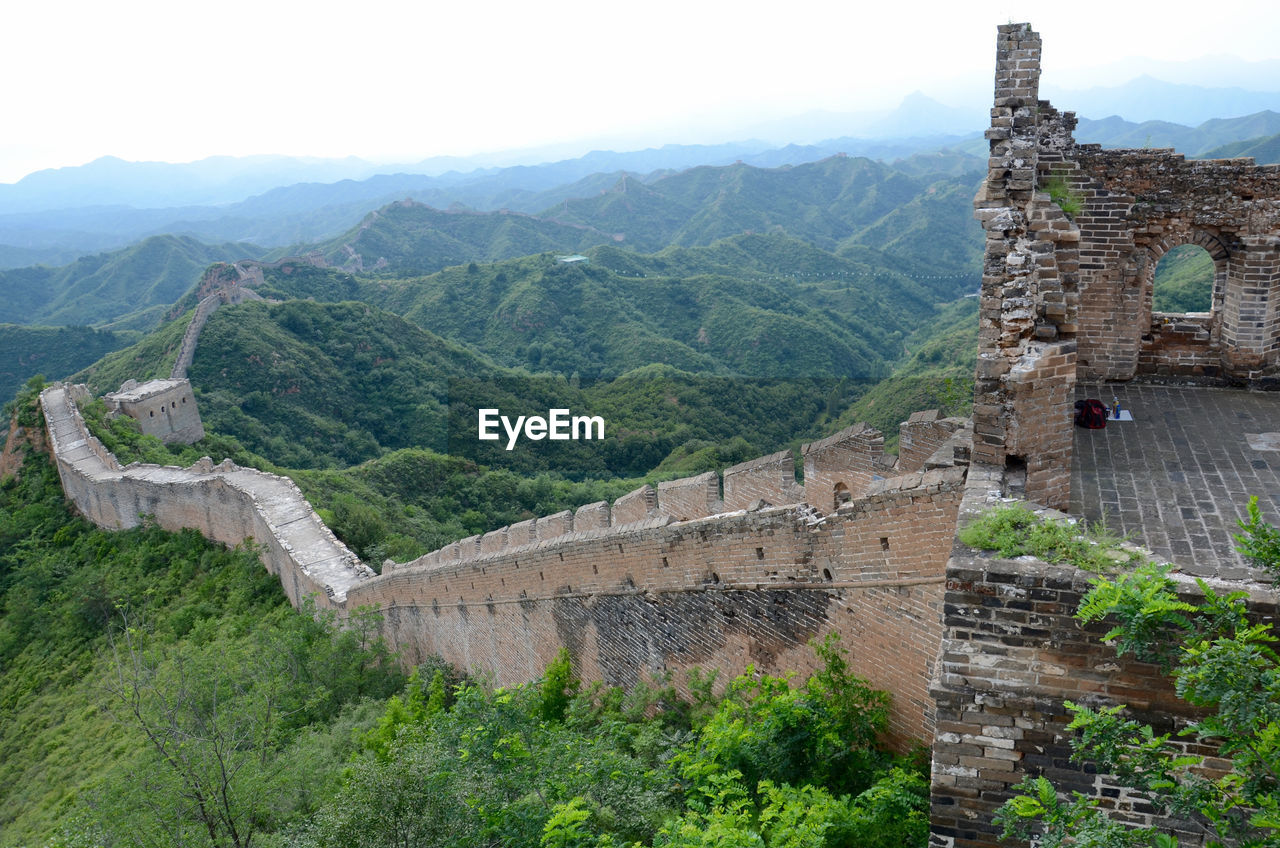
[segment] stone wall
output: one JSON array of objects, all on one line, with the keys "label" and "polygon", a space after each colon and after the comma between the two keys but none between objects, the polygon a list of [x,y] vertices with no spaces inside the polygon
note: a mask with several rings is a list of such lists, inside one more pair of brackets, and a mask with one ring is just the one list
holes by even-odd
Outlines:
[{"label": "stone wall", "polygon": [[[1020,333],[1042,339],[1075,338],[1079,377],[1085,381],[1125,380],[1144,375],[1196,377],[1271,387],[1280,381],[1280,165],[1257,166],[1251,159],[1190,160],[1170,150],[1108,150],[1074,141],[1075,116],[1038,99],[1041,41],[1026,23],[999,27],[995,99],[989,136],[992,149],[987,183],[975,203],[989,237],[984,273],[983,326],[1000,324],[1000,347],[1010,347],[1010,318],[1033,322]],[[1210,315],[1194,330],[1154,333],[1187,322],[1152,315],[1154,268],[1164,253],[1181,244],[1197,244],[1209,252],[1216,269]],[[1079,204],[1068,219],[1060,206]],[[1045,286],[1045,277],[1057,277],[1054,286]],[[1030,285],[1013,285],[1023,275]]]},{"label": "stone wall", "polygon": [[167,530],[194,528],[212,540],[235,546],[250,538],[259,546],[261,560],[270,572],[279,576],[287,596],[296,607],[309,597],[319,606],[341,608],[349,590],[372,573],[329,531],[290,480],[251,469],[241,469],[228,461],[216,466],[207,458],[189,468],[136,464],[122,467],[100,442],[88,432],[69,387],[56,384],[42,392],[40,400],[50,444],[66,496],[87,519],[102,527],[117,529],[137,526],[148,517]]},{"label": "stone wall", "polygon": [[[1013,787],[1027,776],[1046,775],[1060,790],[1104,798],[1136,825],[1169,827],[1170,821],[1153,819],[1151,808],[1119,787],[1111,777],[1070,761],[1067,701],[1096,707],[1126,704],[1134,718],[1165,732],[1183,725],[1191,716],[1189,705],[1178,699],[1168,676],[1155,666],[1120,657],[1101,638],[1111,625],[1100,622],[1083,628],[1073,617],[1093,575],[1068,566],[1055,566],[1026,557],[1008,561],[957,545],[946,568],[943,631],[936,675],[930,693],[936,704],[936,732],[932,749],[932,845],[936,848],[993,848],[1002,844],[993,818],[996,810],[1014,794]],[[1003,468],[975,466],[970,469],[959,523],[1000,502],[1007,487]],[[1252,610],[1272,620],[1279,612],[1273,591],[1258,583],[1234,583],[1231,588],[1249,591]],[[1191,577],[1174,573],[1185,599],[1194,601],[1198,591]],[[1187,745],[1199,754],[1212,755],[1212,749]]]},{"label": "stone wall", "polygon": [[742,672],[748,663],[773,674],[795,669],[806,675],[814,666],[809,641],[833,630],[842,634],[855,671],[893,693],[892,740],[900,746],[931,738],[933,706],[927,690],[939,636],[942,570],[952,546],[955,518],[962,495],[964,469],[958,466],[879,481],[872,492],[821,518],[801,504],[680,521],[664,515],[477,554],[466,561],[445,562],[433,556],[395,568],[349,592],[349,606],[373,605],[383,612],[392,643],[414,661],[436,653],[463,667],[487,670],[500,685],[534,679],[562,646],[569,648],[581,676],[626,686],[653,675],[696,667],[718,668],[724,679]]},{"label": "stone wall", "polygon": [[992,125],[986,134],[990,144],[988,180],[975,198],[975,211],[987,235],[980,300],[979,349],[974,402],[974,461],[1026,469],[1028,497],[1064,509],[1069,502],[1072,410],[1075,384],[1077,315],[1079,306],[1079,230],[1039,186],[1042,157],[1047,165],[1061,159],[1061,148],[1075,119],[1054,114],[1038,98],[1041,38],[1025,23],[999,26]]}]

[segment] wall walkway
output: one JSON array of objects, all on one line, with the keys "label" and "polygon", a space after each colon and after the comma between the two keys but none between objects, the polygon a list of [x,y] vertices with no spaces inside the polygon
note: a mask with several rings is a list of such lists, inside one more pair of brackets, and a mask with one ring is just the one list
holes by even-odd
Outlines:
[{"label": "wall walkway", "polygon": [[278,576],[291,602],[297,607],[309,596],[321,607],[342,607],[350,590],[372,574],[324,525],[293,482],[283,477],[237,467],[228,460],[215,467],[208,459],[187,468],[134,463],[123,467],[87,429],[74,400],[75,388],[57,384],[43,391],[40,398],[50,444],[66,495],[87,518],[102,527],[116,529],[137,526],[149,515],[163,529],[195,528],[212,540],[235,546],[252,539],[266,568]]}]

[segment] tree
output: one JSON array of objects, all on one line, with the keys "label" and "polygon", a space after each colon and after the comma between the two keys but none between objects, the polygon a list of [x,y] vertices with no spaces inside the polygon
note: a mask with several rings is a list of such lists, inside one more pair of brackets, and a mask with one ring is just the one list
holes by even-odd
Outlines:
[{"label": "tree", "polygon": [[274,767],[280,726],[299,705],[290,685],[296,678],[281,655],[260,655],[242,643],[217,640],[199,648],[184,644],[166,648],[152,642],[144,628],[125,625],[113,640],[114,674],[108,682],[109,707],[122,721],[139,729],[153,755],[148,765],[134,774],[135,780],[110,799],[105,810],[108,828],[139,844],[249,847],[267,817],[278,771]]},{"label": "tree", "polygon": [[[1203,712],[1176,734],[1158,734],[1151,726],[1127,717],[1123,706],[1097,709],[1070,703],[1073,761],[1092,763],[1149,803],[1157,815],[1174,817],[1200,833],[1200,845],[1280,846],[1280,657],[1274,649],[1277,637],[1270,624],[1250,618],[1246,592],[1218,593],[1202,580],[1197,581],[1202,600],[1184,601],[1166,567],[1151,564],[1123,576],[1095,578],[1076,615],[1084,623],[1112,616],[1119,622],[1103,639],[1115,642],[1118,652],[1167,667],[1180,697]],[[1039,846],[1178,846],[1178,837],[1169,832],[1128,827],[1092,798],[1078,794],[1065,801],[1045,777],[1026,778],[1018,787],[1022,793],[1005,804],[997,815],[1006,837],[1039,835]],[[1280,571],[1280,533],[1262,519],[1254,497],[1237,542],[1249,560],[1275,574]],[[1180,737],[1218,746],[1218,757],[1231,762],[1226,773],[1179,744]]]},{"label": "tree", "polygon": [[108,782],[92,805],[101,829],[122,844],[250,848],[260,835],[274,830],[291,815],[285,799],[307,794],[298,790],[315,781],[315,775],[291,770],[285,753],[301,728],[331,720],[343,706],[369,696],[384,697],[404,683],[382,641],[374,636],[377,619],[366,611],[356,610],[340,631],[308,605],[301,614],[283,607],[246,632],[235,626],[220,632],[211,628],[174,643],[127,618],[110,638],[111,672],[106,684],[106,707],[117,719],[140,734],[145,752],[121,780]]}]

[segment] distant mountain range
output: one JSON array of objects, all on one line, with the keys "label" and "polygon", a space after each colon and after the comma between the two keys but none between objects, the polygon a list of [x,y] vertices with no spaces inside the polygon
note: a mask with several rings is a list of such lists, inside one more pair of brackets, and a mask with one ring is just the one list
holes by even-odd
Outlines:
[{"label": "distant mountain range", "polygon": [[1170,83],[1144,75],[1117,86],[1097,87],[1081,90],[1058,89],[1048,82],[1042,87],[1041,96],[1050,99],[1057,108],[1074,111],[1079,115],[1097,119],[1119,115],[1136,122],[1159,120],[1191,125],[1197,125],[1218,118],[1234,118],[1268,110],[1280,111],[1280,92],[1248,90],[1237,87],[1211,87],[1181,83]]},{"label": "distant mountain range", "polygon": [[[536,152],[496,154],[468,158],[440,157],[398,165],[380,165],[352,157],[328,160],[277,156],[217,157],[186,164],[132,163],[107,156],[83,166],[36,172],[13,184],[0,184],[0,268],[65,264],[86,254],[121,248],[153,235],[182,234],[209,243],[246,242],[272,248],[327,240],[354,225],[371,210],[407,198],[441,209],[456,207],[538,213],[560,202],[605,191],[625,174],[644,183],[692,167],[740,162],[763,168],[810,163],[841,153],[892,162],[910,173],[936,173],[945,165],[952,175],[981,171],[986,157],[985,109],[953,109],[916,91],[894,109],[876,113],[815,112],[751,128],[763,138],[824,139],[810,143],[779,145],[757,139],[719,144],[675,145],[625,152],[598,150],[576,158],[539,162]],[[1082,116],[1078,138],[1110,146],[1168,146],[1196,156],[1227,144],[1280,133],[1280,94],[1167,83],[1143,77],[1120,86],[1051,93],[1055,103]],[[1252,113],[1240,118],[1201,118],[1246,110]],[[1159,114],[1164,120],[1135,123],[1133,119]]]},{"label": "distant mountain range", "polygon": [[1190,157],[1208,156],[1218,148],[1280,133],[1280,112],[1264,111],[1238,118],[1209,120],[1193,128],[1162,121],[1130,122],[1115,116],[1100,120],[1080,119],[1075,136],[1080,142],[1099,143],[1106,147],[1133,148],[1172,148]]}]

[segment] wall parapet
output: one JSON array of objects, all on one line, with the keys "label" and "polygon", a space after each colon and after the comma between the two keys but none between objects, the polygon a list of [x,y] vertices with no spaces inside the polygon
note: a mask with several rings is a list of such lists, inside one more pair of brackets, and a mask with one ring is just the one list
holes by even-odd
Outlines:
[{"label": "wall parapet", "polygon": [[956,515],[964,493],[965,468],[958,466],[890,478],[881,490],[820,516],[804,503],[733,511],[681,521],[663,513],[641,521],[582,530],[449,562],[424,559],[389,570],[351,590],[348,603],[381,610],[390,642],[410,660],[437,654],[463,667],[486,669],[500,685],[535,679],[561,646],[569,648],[579,675],[626,687],[651,676],[709,664],[728,676],[743,672],[748,662],[767,673],[815,671],[808,642],[834,630],[844,635],[854,671],[894,694],[891,741],[900,748],[933,735],[932,705],[927,695],[941,620],[942,570],[952,548]]}]

